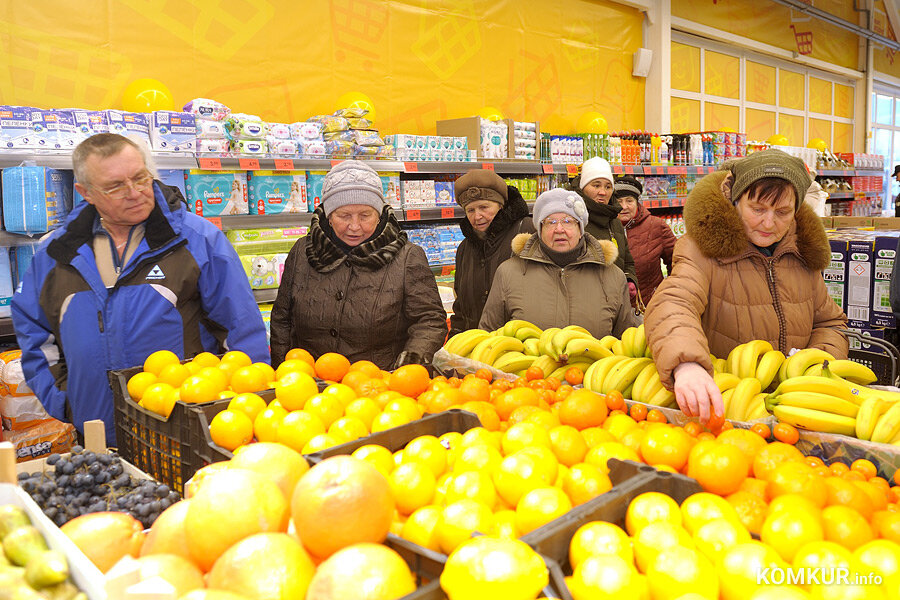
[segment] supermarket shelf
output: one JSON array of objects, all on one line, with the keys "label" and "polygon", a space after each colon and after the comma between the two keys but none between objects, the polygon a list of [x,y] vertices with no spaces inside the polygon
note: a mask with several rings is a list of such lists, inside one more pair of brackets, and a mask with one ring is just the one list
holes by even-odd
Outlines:
[{"label": "supermarket shelf", "polygon": [[678,208],[683,207],[686,198],[682,197],[680,198],[652,198],[643,200],[643,204],[649,209],[666,208]]},{"label": "supermarket shelf", "polygon": [[219,221],[213,221],[217,223],[221,221],[221,229],[225,231],[236,229],[277,228],[290,227],[309,226],[312,218],[312,213],[297,213],[293,214],[265,215],[239,215],[218,217]]},{"label": "supermarket shelf", "polygon": [[12,319],[8,317],[0,318],[0,338],[10,337],[15,335],[13,326]]},{"label": "supermarket shelf", "polygon": [[698,174],[703,175],[712,173],[718,168],[714,166],[664,166],[642,165],[612,165],[613,174],[655,175],[688,174]]},{"label": "supermarket shelf", "polygon": [[404,222],[425,221],[448,219],[457,219],[464,216],[464,210],[458,206],[444,206],[439,207],[415,209],[409,208],[401,210],[399,209],[393,209],[398,221]]},{"label": "supermarket shelf", "polygon": [[826,170],[816,170],[817,176],[840,176],[844,177],[857,176],[880,176],[884,175],[884,171],[880,169],[862,169],[860,170],[850,169]]},{"label": "supermarket shelf", "polygon": [[[71,151],[31,150],[0,151],[0,168],[17,166],[26,161],[33,162],[38,165],[61,169],[72,169]],[[187,153],[161,152],[153,152],[152,156],[156,167],[160,169],[196,169],[198,165],[195,155]]]},{"label": "supermarket shelf", "polygon": [[829,193],[828,200],[853,200],[859,194],[863,195],[867,197],[880,195],[882,193],[879,191],[853,192],[837,192]]},{"label": "supermarket shelf", "polygon": [[47,233],[38,233],[30,235],[13,233],[6,231],[0,231],[0,246],[15,246],[24,245],[37,242],[43,236]]},{"label": "supermarket shelf", "polygon": [[275,289],[262,289],[252,290],[257,303],[261,303],[274,302],[277,295],[278,289],[274,288]]}]

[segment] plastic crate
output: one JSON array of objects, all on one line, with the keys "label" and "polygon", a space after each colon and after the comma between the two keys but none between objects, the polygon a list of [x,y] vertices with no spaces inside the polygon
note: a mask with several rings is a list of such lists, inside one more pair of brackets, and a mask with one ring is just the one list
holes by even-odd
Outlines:
[{"label": "plastic crate", "polygon": [[579,506],[563,516],[521,538],[545,558],[550,570],[551,585],[557,590],[560,600],[573,600],[564,580],[565,574],[572,574],[568,559],[570,542],[575,533],[582,525],[594,521],[606,521],[624,528],[627,509],[633,499],[646,492],[658,492],[668,495],[680,504],[688,497],[703,490],[695,480],[682,475],[658,471],[649,466],[634,462],[610,459],[608,463],[610,468],[610,478],[615,484],[611,490],[589,502]]},{"label": "plastic crate", "polygon": [[851,348],[848,354],[849,359],[869,367],[875,374],[877,378],[877,384],[891,386],[897,385],[898,369],[900,365],[900,352],[895,345],[888,341],[868,336],[864,336],[857,332],[849,330],[841,330],[847,337],[859,343],[861,347],[872,346],[879,351],[869,351]]}]

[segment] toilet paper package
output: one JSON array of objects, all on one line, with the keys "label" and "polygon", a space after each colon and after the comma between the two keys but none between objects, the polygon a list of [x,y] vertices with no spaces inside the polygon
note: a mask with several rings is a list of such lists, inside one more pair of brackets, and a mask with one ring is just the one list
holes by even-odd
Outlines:
[{"label": "toilet paper package", "polygon": [[251,214],[306,213],[308,209],[306,190],[306,175],[304,171],[270,171],[262,170],[248,172],[248,190]]},{"label": "toilet paper package", "polygon": [[306,172],[308,212],[313,212],[319,207],[321,200],[322,188],[325,175],[328,173],[324,171],[308,171]]},{"label": "toilet paper package", "polygon": [[249,214],[249,210],[247,190],[247,176],[245,171],[220,171],[190,170],[185,172],[185,188],[189,209],[197,214],[205,217],[216,216],[225,216],[239,214]]},{"label": "toilet paper package", "polygon": [[199,139],[225,139],[226,137],[225,125],[220,121],[214,121],[202,119],[196,121],[196,137]]},{"label": "toilet paper package", "polygon": [[282,139],[271,137],[267,137],[266,142],[269,154],[286,156],[287,155],[296,155],[298,152],[298,143],[296,140],[288,139]]},{"label": "toilet paper package", "polygon": [[267,137],[270,136],[277,139],[291,139],[291,129],[289,125],[284,123],[267,123]]},{"label": "toilet paper package", "polygon": [[183,152],[194,152],[196,140],[196,128],[194,114],[169,111],[156,111],[151,114],[150,125],[150,139],[152,149],[158,151]]},{"label": "toilet paper package", "polygon": [[48,147],[55,149],[72,149],[85,139],[83,135],[77,132],[73,115],[71,111],[63,110],[52,110],[50,111],[44,111],[44,125],[47,130],[48,137],[50,141]]},{"label": "toilet paper package", "polygon": [[37,135],[33,130],[31,111],[29,107],[12,106],[2,105],[0,109],[0,147],[10,149],[18,148],[25,149],[31,149],[39,147],[37,141]]},{"label": "toilet paper package", "polygon": [[225,153],[230,152],[230,142],[226,139],[204,139],[198,138],[196,141],[196,153]]},{"label": "toilet paper package", "polygon": [[108,122],[110,132],[145,140],[150,145],[149,128],[149,115],[146,113],[136,113],[109,109],[105,111]]},{"label": "toilet paper package", "polygon": [[267,131],[266,125],[258,116],[239,113],[232,113],[224,122],[227,136],[232,140],[245,140],[250,139],[259,140],[265,138]]},{"label": "toilet paper package", "polygon": [[196,98],[187,103],[183,108],[183,112],[192,114],[198,120],[224,121],[231,113],[230,108],[214,100],[202,98]]},{"label": "toilet paper package", "polygon": [[105,133],[109,132],[108,118],[105,111],[93,111],[77,109],[70,109],[73,116],[74,123],[77,131],[86,138],[101,133]]},{"label": "toilet paper package", "polygon": [[297,122],[290,124],[290,132],[293,139],[301,141],[323,141],[323,123],[307,121],[305,122]]},{"label": "toilet paper package", "polygon": [[249,155],[259,155],[266,154],[268,150],[266,140],[248,139],[230,140],[230,149],[234,154]]},{"label": "toilet paper package", "polygon": [[72,172],[37,166],[20,166],[2,169],[2,199],[4,228],[8,231],[27,234],[47,232],[62,224],[72,205]]}]

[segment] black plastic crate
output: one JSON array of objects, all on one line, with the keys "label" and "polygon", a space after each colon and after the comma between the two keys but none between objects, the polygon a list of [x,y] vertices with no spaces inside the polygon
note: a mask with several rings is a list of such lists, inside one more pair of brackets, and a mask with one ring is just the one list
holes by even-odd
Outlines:
[{"label": "black plastic crate", "polygon": [[576,531],[585,524],[594,521],[606,521],[624,528],[627,509],[633,499],[646,492],[658,492],[668,495],[680,504],[689,496],[702,491],[701,486],[693,479],[682,475],[659,471],[641,463],[611,459],[608,463],[610,470],[609,476],[615,485],[610,491],[574,509],[565,515],[520,538],[544,557],[550,569],[551,584],[558,591],[560,600],[573,600],[563,578],[572,572],[568,559],[570,542]]},{"label": "black plastic crate", "polygon": [[[898,369],[900,365],[900,352],[894,344],[887,339],[884,340],[863,335],[855,331],[849,330],[841,330],[849,339],[859,344],[861,348],[850,348],[848,355],[849,359],[867,366],[875,373],[878,385],[886,385],[890,386],[897,385]],[[872,350],[865,350],[868,346]]]}]

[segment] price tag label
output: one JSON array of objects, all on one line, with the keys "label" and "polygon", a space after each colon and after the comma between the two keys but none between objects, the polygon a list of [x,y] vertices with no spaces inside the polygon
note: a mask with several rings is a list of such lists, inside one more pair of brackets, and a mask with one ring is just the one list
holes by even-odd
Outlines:
[{"label": "price tag label", "polygon": [[569,176],[574,176],[578,174],[578,165],[572,164],[566,164],[566,171]]},{"label": "price tag label", "polygon": [[332,168],[336,166],[342,162],[341,160],[331,160],[330,163]]},{"label": "price tag label", "polygon": [[444,265],[441,270],[441,275],[444,276],[450,275],[454,271],[455,267],[456,266],[448,265]]},{"label": "price tag label", "polygon": [[674,167],[671,171],[675,174],[686,174],[687,172],[687,167],[683,166],[678,166],[680,167]]},{"label": "price tag label", "polygon": [[619,165],[612,165],[612,170],[614,174],[622,174],[623,172],[623,167]]},{"label": "price tag label", "polygon": [[417,172],[419,171],[417,162],[404,162],[404,168],[405,172]]},{"label": "price tag label", "polygon": [[291,159],[278,159],[274,159],[275,169],[278,170],[284,170],[289,171],[294,170],[294,161]]},{"label": "price tag label", "polygon": [[221,217],[207,217],[208,220],[221,231],[223,227]]},{"label": "price tag label", "polygon": [[482,163],[482,168],[486,170],[493,171],[495,170],[494,165],[494,163]]},{"label": "price tag label", "polygon": [[552,174],[554,171],[554,166],[551,164],[543,164],[542,167],[542,172],[546,174]]},{"label": "price tag label", "polygon": [[406,220],[420,220],[421,218],[420,209],[412,209],[406,211]]},{"label": "price tag label", "polygon": [[866,193],[862,191],[854,191],[854,199],[858,201],[860,200],[864,200],[866,196]]},{"label": "price tag label", "polygon": [[441,219],[450,219],[454,218],[455,214],[453,207],[442,207],[441,210]]},{"label": "price tag label", "polygon": [[259,159],[244,158],[240,158],[238,162],[239,162],[239,167],[244,170],[259,170],[260,168]]},{"label": "price tag label", "polygon": [[198,159],[199,167],[205,170],[222,170],[221,161],[219,158],[202,157]]}]

